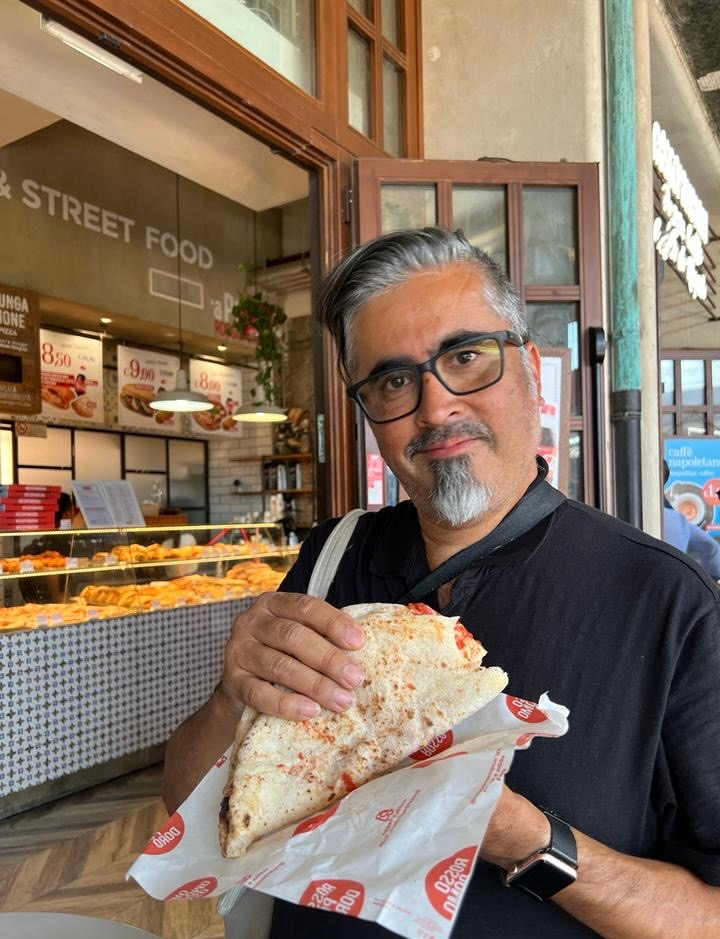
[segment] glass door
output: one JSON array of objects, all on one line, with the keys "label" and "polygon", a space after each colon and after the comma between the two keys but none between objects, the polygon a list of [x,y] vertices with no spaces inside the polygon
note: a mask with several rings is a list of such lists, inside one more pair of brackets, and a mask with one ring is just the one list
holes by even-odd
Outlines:
[{"label": "glass door", "polygon": [[[588,330],[602,325],[598,171],[596,164],[392,160],[367,158],[356,161],[356,182],[359,207],[357,233],[360,243],[394,229],[438,225],[461,230],[473,244],[490,254],[505,270],[525,303],[531,335],[541,349],[569,349],[571,386],[567,445],[570,453],[567,495],[595,505],[598,491],[596,452],[602,452],[601,440],[602,428],[597,424],[593,402],[599,391],[593,384],[598,377],[589,356]],[[360,492],[368,492],[367,480],[361,480]],[[365,430],[357,434],[361,444],[365,438]],[[367,460],[361,455],[360,466],[367,467]]]}]

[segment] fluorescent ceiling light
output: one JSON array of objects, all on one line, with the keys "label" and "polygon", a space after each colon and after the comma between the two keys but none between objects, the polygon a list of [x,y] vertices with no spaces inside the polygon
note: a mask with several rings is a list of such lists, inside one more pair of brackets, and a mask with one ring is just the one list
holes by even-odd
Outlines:
[{"label": "fluorescent ceiling light", "polygon": [[106,51],[96,44],[61,25],[43,15],[41,19],[41,27],[49,34],[57,38],[70,47],[98,63],[127,78],[137,83],[141,83],[143,78],[142,73],[121,59]]},{"label": "fluorescent ceiling light", "polygon": [[254,404],[244,406],[238,409],[232,416],[234,421],[259,423],[284,422],[287,420],[287,412],[282,408],[272,405],[258,405]]},{"label": "fluorescent ceiling light", "polygon": [[204,411],[211,410],[215,405],[204,395],[189,389],[187,373],[184,368],[180,368],[177,373],[176,385],[174,389],[159,391],[153,401],[149,402],[150,407],[158,411],[189,412]]}]

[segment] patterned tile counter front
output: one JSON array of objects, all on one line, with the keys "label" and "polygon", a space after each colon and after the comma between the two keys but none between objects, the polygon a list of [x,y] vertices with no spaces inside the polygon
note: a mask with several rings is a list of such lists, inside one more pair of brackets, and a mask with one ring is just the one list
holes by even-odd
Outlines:
[{"label": "patterned tile counter front", "polygon": [[59,627],[41,628],[0,635],[0,803],[25,790],[166,742],[174,728],[205,701],[221,675],[224,645],[236,614],[250,605],[251,599],[236,599]]}]

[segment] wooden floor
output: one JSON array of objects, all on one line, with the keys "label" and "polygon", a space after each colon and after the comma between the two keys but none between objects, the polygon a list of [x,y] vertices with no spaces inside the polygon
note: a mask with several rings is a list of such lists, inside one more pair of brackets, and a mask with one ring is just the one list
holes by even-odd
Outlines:
[{"label": "wooden floor", "polygon": [[72,913],[98,917],[134,925],[165,939],[222,939],[224,931],[222,918],[215,912],[216,898],[203,901],[161,903],[149,897],[133,882],[125,882],[125,874],[152,834],[159,829],[168,817],[159,797],[162,766],[156,766],[56,801],[46,806],[0,821],[0,912],[28,911]]}]

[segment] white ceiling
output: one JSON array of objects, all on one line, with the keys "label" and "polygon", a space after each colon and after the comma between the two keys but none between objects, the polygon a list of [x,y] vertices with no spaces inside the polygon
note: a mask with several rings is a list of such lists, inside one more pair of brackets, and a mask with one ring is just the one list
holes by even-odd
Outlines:
[{"label": "white ceiling", "polygon": [[270,151],[268,147],[146,75],[139,85],[82,55],[40,29],[40,14],[17,0],[0,0],[0,147],[61,117],[257,212],[306,197],[308,193],[308,173]]}]

